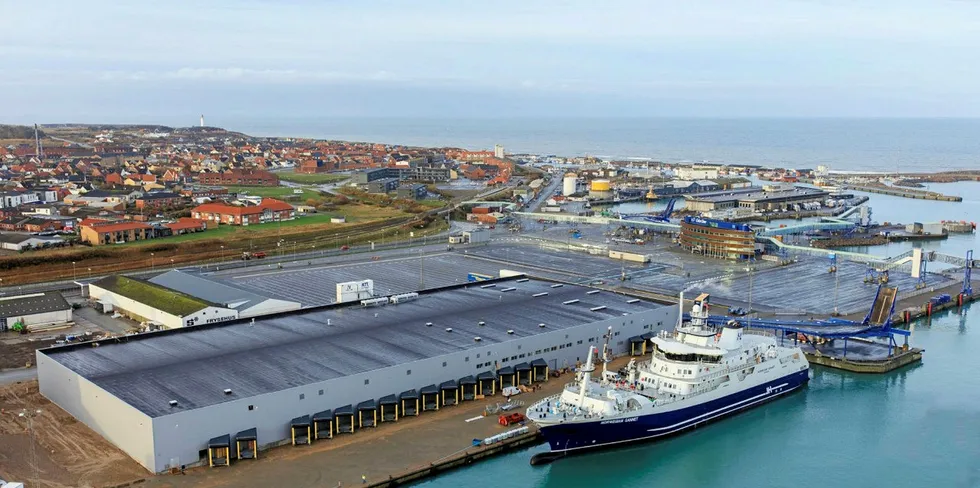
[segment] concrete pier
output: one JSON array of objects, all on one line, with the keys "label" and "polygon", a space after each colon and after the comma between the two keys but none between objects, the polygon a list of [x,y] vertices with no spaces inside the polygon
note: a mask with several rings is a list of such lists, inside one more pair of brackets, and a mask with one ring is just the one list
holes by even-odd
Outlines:
[{"label": "concrete pier", "polygon": [[940,193],[915,190],[906,188],[879,187],[877,186],[862,186],[848,185],[848,189],[872,193],[882,194],[906,198],[955,202],[961,202],[963,197],[957,196],[940,194]]}]

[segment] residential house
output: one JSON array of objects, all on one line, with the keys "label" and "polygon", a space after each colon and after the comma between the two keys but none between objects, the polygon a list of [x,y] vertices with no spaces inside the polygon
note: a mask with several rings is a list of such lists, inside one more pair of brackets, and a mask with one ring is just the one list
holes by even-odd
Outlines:
[{"label": "residential house", "polygon": [[150,225],[138,222],[104,222],[91,222],[81,225],[81,240],[95,246],[136,241],[141,240],[149,239],[153,237],[152,227]]},{"label": "residential house", "polygon": [[292,206],[282,201],[270,198],[263,198],[260,203],[251,205],[233,205],[222,203],[207,203],[194,208],[191,212],[193,218],[232,225],[240,225],[244,226],[276,221],[289,220],[295,218],[295,212]]},{"label": "residential house", "polygon": [[234,169],[215,173],[207,172],[200,173],[198,177],[198,183],[205,185],[230,186],[277,186],[279,183],[279,177],[269,171],[259,170],[250,170]]},{"label": "residential house", "polygon": [[175,206],[183,203],[183,197],[178,194],[170,192],[149,192],[136,199],[136,208],[140,209],[149,208],[158,208]]},{"label": "residential house", "polygon": [[38,192],[32,191],[21,192],[15,191],[8,192],[0,192],[0,207],[5,208],[11,208],[26,204],[37,202],[41,200]]},{"label": "residential house", "polygon": [[208,228],[208,221],[200,219],[190,218],[180,218],[177,222],[173,222],[164,224],[166,228],[170,229],[172,235],[178,235],[206,231]]}]

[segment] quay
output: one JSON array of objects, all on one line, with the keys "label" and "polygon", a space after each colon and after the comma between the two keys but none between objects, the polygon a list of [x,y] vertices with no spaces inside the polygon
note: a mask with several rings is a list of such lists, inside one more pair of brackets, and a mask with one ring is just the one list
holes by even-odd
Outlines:
[{"label": "quay", "polygon": [[[402,486],[498,455],[533,446],[541,442],[540,432],[528,421],[529,433],[492,444],[474,447],[472,439],[483,439],[520,426],[499,426],[496,414],[483,417],[485,407],[503,401],[499,394],[482,400],[467,402],[414,416],[400,418],[398,422],[383,422],[377,428],[363,429],[352,435],[336,435],[331,439],[297,447],[289,445],[260,452],[257,459],[233,463],[228,467],[187,469],[186,474],[149,477],[139,485],[148,488],[177,488],[203,486],[214,488],[242,486],[246,485],[303,487],[365,486],[375,488]],[[525,405],[509,412],[522,412],[526,405],[559,392],[574,377],[574,373],[566,373],[542,383],[537,391],[522,393],[513,398]],[[625,366],[631,357],[619,357],[610,364],[610,369],[617,369]]]},{"label": "quay", "polygon": [[940,193],[917,190],[905,188],[895,188],[872,186],[862,186],[849,184],[847,189],[873,193],[915,199],[955,202],[960,202],[963,200],[961,196],[945,195]]}]

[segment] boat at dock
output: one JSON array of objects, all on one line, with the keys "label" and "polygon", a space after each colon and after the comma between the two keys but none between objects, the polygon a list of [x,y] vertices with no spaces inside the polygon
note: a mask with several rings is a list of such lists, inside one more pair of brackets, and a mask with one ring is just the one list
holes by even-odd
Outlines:
[{"label": "boat at dock", "polygon": [[[744,329],[734,320],[720,327],[709,325],[708,295],[702,294],[694,302],[689,323],[680,323],[672,333],[664,331],[650,339],[653,346],[650,361],[631,360],[625,369],[619,372],[608,372],[608,342],[600,359],[596,347],[590,346],[586,363],[579,369],[576,381],[567,384],[562,392],[530,405],[525,415],[537,424],[550,446],[550,451],[534,455],[530,464],[545,464],[567,455],[643,441],[654,440],[683,432],[783,396],[800,388],[809,381],[809,364],[800,347],[780,347],[773,335]],[[602,374],[596,382],[592,377],[597,359],[602,361]]]}]

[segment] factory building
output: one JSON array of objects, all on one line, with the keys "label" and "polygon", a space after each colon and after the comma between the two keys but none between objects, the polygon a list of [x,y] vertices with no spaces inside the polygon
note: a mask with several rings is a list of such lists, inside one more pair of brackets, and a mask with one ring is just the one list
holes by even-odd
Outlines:
[{"label": "factory building", "polygon": [[681,247],[696,254],[725,259],[747,259],[755,256],[755,234],[748,225],[688,216],[681,223],[680,241]]},{"label": "factory building", "polygon": [[677,321],[677,308],[601,290],[521,277],[514,277],[390,297],[296,311],[249,321],[225,322],[130,336],[126,340],[76,344],[40,350],[37,357],[40,392],[156,474],[175,466],[225,462],[228,446],[245,445],[249,454],[280,444],[310,442],[311,434],[319,442],[344,431],[356,432],[377,422],[396,421],[393,405],[401,405],[401,415],[425,415],[428,409],[452,408],[454,403],[467,401],[478,391],[499,391],[502,385],[546,380],[548,370],[584,363],[590,345],[601,347],[608,330],[612,350],[617,356],[631,351],[628,338],[669,328]]}]

